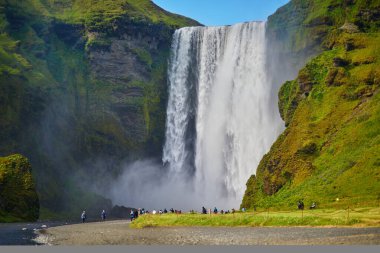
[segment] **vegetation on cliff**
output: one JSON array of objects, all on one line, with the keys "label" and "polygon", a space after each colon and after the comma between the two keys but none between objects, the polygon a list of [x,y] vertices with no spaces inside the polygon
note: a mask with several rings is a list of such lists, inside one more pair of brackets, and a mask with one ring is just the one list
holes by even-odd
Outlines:
[{"label": "vegetation on cliff", "polygon": [[31,221],[37,220],[39,216],[39,199],[36,191],[31,169],[31,165],[27,159],[20,155],[13,155],[6,157],[0,157],[0,222]]},{"label": "vegetation on cliff", "polygon": [[316,52],[320,52],[325,49],[329,48],[328,41],[326,38],[329,34],[346,23],[355,25],[359,32],[377,32],[380,25],[380,12],[379,8],[380,0],[292,0],[287,4],[280,8],[272,15],[268,19],[268,31],[277,41],[281,41],[281,50],[297,55],[298,57],[305,56],[313,56]]},{"label": "vegetation on cliff", "polygon": [[100,209],[109,205],[109,201],[92,193],[95,188],[100,191],[108,186],[108,180],[119,175],[122,161],[147,156],[160,156],[164,136],[166,97],[166,66],[169,56],[172,32],[178,27],[200,24],[190,19],[164,11],[149,0],[119,0],[115,1],[73,0],[44,1],[40,0],[0,0],[0,155],[19,153],[25,154],[31,161],[44,216],[60,212],[67,214],[80,212],[85,203],[93,203]]},{"label": "vegetation on cliff", "polygon": [[[298,200],[303,200],[307,207],[314,201],[320,206],[359,205],[377,205],[380,198],[380,166],[378,153],[380,149],[380,58],[380,24],[380,1],[338,1],[346,5],[343,9],[333,1],[293,1],[285,8],[296,8],[301,3],[310,6],[318,3],[318,7],[311,12],[298,14],[303,18],[303,22],[309,22],[311,18],[323,20],[323,34],[319,50],[323,52],[311,60],[300,70],[297,79],[284,83],[279,92],[279,109],[287,127],[260,162],[256,175],[251,176],[247,183],[247,189],[241,205],[247,208],[275,206],[280,207],[295,207]],[[303,41],[306,48],[312,44],[296,36],[291,39]],[[306,27],[302,28],[312,32],[314,28]]]}]

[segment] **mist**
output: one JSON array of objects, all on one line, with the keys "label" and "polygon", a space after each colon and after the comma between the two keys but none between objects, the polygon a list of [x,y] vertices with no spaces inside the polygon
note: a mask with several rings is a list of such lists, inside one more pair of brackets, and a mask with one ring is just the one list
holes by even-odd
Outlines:
[{"label": "mist", "polygon": [[150,210],[156,209],[157,210],[166,208],[168,210],[171,208],[184,211],[195,210],[201,210],[202,205],[210,207],[216,205],[216,202],[210,203],[203,202],[202,196],[194,188],[192,177],[187,179],[180,175],[170,171],[166,168],[157,159],[146,159],[140,160],[124,165],[124,172],[113,182],[107,195],[113,200],[113,204],[139,208],[144,208]]}]

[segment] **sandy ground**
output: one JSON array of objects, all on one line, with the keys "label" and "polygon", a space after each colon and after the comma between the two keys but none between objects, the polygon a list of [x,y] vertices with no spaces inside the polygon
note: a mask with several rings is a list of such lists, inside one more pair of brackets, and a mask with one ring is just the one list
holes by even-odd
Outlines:
[{"label": "sandy ground", "polygon": [[347,227],[312,228],[308,227],[212,227],[179,227],[135,229],[129,228],[129,221],[109,221],[107,222],[98,222],[55,227],[40,231],[37,241],[48,245],[371,245],[380,245],[380,227],[359,228]]}]

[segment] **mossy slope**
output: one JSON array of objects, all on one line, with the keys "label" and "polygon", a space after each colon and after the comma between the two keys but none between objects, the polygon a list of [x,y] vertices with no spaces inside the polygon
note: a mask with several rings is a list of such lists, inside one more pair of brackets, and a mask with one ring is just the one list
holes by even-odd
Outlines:
[{"label": "mossy slope", "polygon": [[0,222],[29,221],[34,221],[38,219],[39,215],[39,199],[36,190],[31,170],[31,165],[27,159],[20,155],[13,155],[8,157],[0,157]]},{"label": "mossy slope", "polygon": [[[241,205],[247,207],[261,206],[294,207],[299,199],[303,200],[307,206],[316,201],[317,205],[330,206],[359,204],[366,205],[376,205],[380,197],[380,169],[379,162],[380,140],[380,95],[379,91],[380,81],[380,36],[378,19],[363,20],[358,13],[363,13],[363,1],[348,1],[350,6],[345,13],[356,13],[352,21],[350,14],[347,19],[326,27],[321,44],[329,47],[320,47],[321,53],[306,64],[299,72],[296,80],[286,82],[281,88],[279,94],[279,105],[280,113],[287,126],[286,130],[282,133],[259,164],[256,175],[251,177],[247,183],[247,189]],[[330,9],[330,12],[325,12],[325,7],[334,1],[307,1],[311,4],[319,3],[322,9],[316,8],[312,15],[322,14],[337,19],[340,10]],[[380,9],[380,1],[367,1],[366,10],[377,13]],[[305,20],[310,19],[310,13],[303,16]],[[295,4],[301,1],[292,1],[290,6]]]}]

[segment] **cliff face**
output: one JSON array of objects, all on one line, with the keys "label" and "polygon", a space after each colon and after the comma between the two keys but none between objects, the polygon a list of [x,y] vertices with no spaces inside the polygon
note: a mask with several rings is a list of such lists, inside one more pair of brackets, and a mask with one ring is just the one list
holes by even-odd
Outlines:
[{"label": "cliff face", "polygon": [[282,84],[284,80],[290,80],[294,78],[299,70],[305,66],[306,62],[323,51],[331,49],[332,46],[328,38],[340,27],[346,22],[349,24],[353,24],[362,32],[377,32],[380,23],[379,4],[378,0],[293,0],[277,10],[273,15],[269,16],[267,23],[267,33],[270,48],[273,53],[274,57],[269,56],[270,63],[269,67],[276,66],[278,62],[282,62],[286,63],[279,68],[272,70],[272,73],[278,73],[274,81]]},{"label": "cliff face", "polygon": [[104,188],[107,180],[118,175],[121,161],[147,156],[160,156],[164,135],[167,90],[166,83],[166,69],[170,48],[172,34],[176,28],[200,24],[192,20],[166,12],[148,0],[139,1],[131,0],[102,1],[88,0],[32,1],[0,0],[0,154],[23,153],[31,160],[43,211],[67,212],[77,208],[77,203],[94,203],[97,196],[83,193],[83,182],[92,182]]},{"label": "cliff face", "polygon": [[298,73],[297,78],[282,85],[279,94],[279,111],[287,127],[260,162],[256,175],[251,176],[247,183],[247,188],[241,206],[251,208],[255,206],[268,207],[295,207],[298,200],[303,200],[307,206],[313,202],[325,206],[355,204],[360,203],[366,205],[375,204],[379,197],[380,187],[380,172],[378,152],[380,148],[380,106],[379,102],[380,70],[379,48],[380,42],[380,1],[292,1],[272,16],[268,22],[273,36],[283,36],[283,40],[278,44],[296,65],[300,63],[300,54],[309,57],[315,54]]},{"label": "cliff face", "polygon": [[0,222],[29,221],[36,221],[39,216],[39,201],[31,171],[31,165],[27,159],[20,155],[13,155],[8,157],[0,157]]}]

